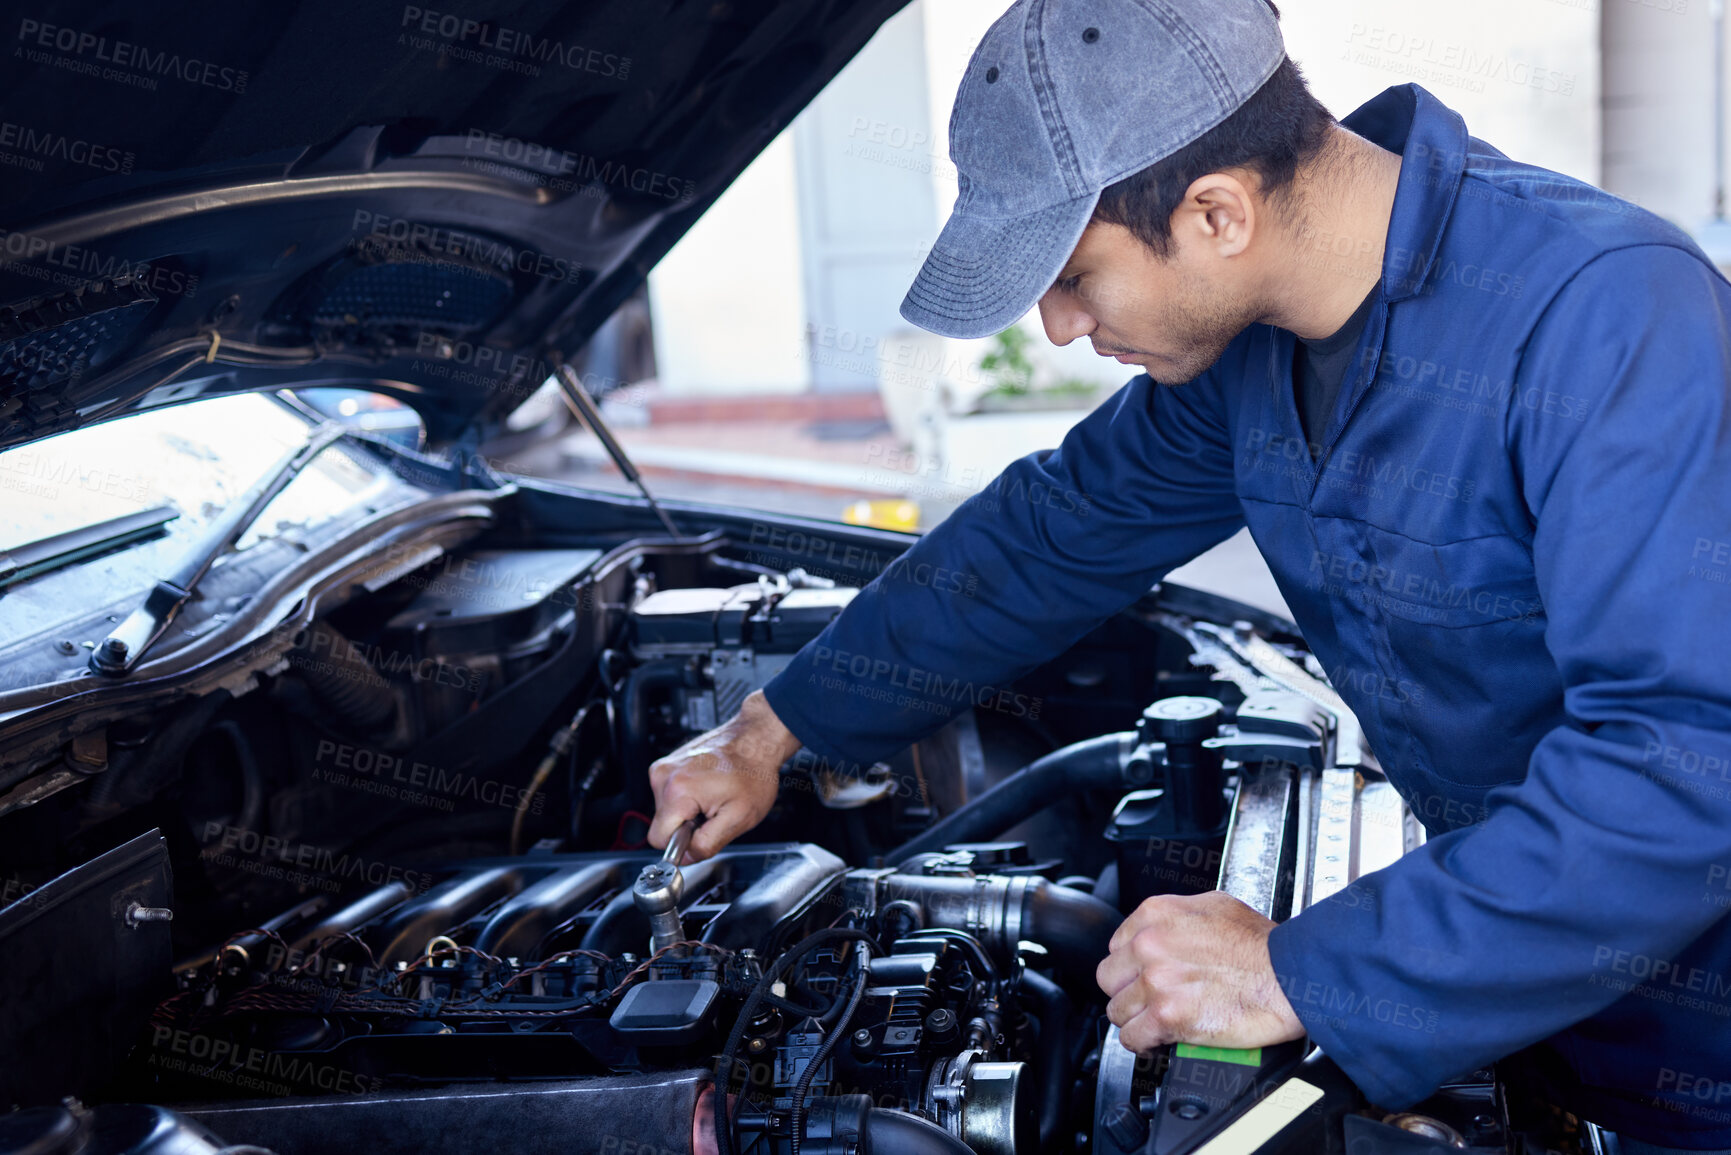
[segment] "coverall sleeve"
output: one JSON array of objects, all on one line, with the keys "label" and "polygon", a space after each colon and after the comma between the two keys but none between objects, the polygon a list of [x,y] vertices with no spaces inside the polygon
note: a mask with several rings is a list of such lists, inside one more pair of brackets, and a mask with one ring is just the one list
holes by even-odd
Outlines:
[{"label": "coverall sleeve", "polygon": [[1620,951],[1670,961],[1725,913],[1703,893],[1731,857],[1731,569],[1731,350],[1731,285],[1688,250],[1657,245],[1615,250],[1588,263],[1546,309],[1524,353],[1518,386],[1594,399],[1584,422],[1513,405],[1504,422],[1510,463],[1534,522],[1533,559],[1546,616],[1545,641],[1563,680],[1565,721],[1537,742],[1522,781],[1489,791],[1484,822],[1448,833],[1273,930],[1269,951],[1282,988],[1314,1040],[1383,1107],[1408,1107],[1451,1077],[1525,1047],[1594,1015],[1627,993],[1613,975]]},{"label": "coverall sleeve", "polygon": [[1014,462],[880,574],[764,690],[782,722],[815,754],[839,766],[867,765],[899,751],[971,704],[1012,713],[1038,711],[1039,704],[1003,688],[1068,647],[1094,627],[1150,589],[1164,574],[1233,534],[1245,521],[1233,487],[1233,463],[1215,375],[1211,373],[1180,387],[1159,386],[1140,374],[1073,428],[1057,449],[1037,452]]}]

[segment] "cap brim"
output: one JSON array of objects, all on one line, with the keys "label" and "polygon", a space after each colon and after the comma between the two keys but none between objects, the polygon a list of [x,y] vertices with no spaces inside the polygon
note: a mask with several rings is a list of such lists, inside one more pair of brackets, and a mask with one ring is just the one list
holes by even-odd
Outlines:
[{"label": "cap brim", "polygon": [[1022,217],[1005,219],[981,219],[959,211],[951,214],[900,307],[901,316],[919,327],[949,338],[987,337],[1008,328],[1033,308],[1062,271],[1092,216],[1099,197],[1098,192]]}]

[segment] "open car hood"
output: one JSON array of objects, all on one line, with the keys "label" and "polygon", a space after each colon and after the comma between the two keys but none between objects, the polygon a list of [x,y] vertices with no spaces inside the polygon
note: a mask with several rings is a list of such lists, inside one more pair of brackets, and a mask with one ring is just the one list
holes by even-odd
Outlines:
[{"label": "open car hood", "polygon": [[312,385],[360,387],[398,396],[420,411],[433,443],[486,434],[545,379],[556,359],[572,355],[725,188],[907,0],[478,0],[459,13],[425,5],[283,0],[267,5],[154,6],[45,0],[11,17],[0,103],[0,448],[143,408],[216,393]]}]

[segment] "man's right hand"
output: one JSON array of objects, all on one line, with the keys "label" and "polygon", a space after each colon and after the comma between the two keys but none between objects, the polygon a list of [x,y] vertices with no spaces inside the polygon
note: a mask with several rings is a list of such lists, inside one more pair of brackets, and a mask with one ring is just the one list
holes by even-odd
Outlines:
[{"label": "man's right hand", "polygon": [[744,700],[737,714],[716,728],[688,742],[650,767],[650,778],[657,805],[647,841],[656,848],[664,848],[674,831],[685,821],[702,815],[705,820],[695,831],[680,866],[708,858],[765,818],[776,800],[780,767],[802,744],[778,719],[761,691],[754,691]]}]

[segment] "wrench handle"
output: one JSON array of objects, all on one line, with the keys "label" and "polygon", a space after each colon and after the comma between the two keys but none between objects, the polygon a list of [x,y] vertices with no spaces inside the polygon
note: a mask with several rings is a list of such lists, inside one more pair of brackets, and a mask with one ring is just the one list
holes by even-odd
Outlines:
[{"label": "wrench handle", "polygon": [[688,819],[677,828],[670,838],[664,852],[662,862],[678,865],[697,826],[696,819]]}]

